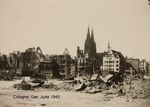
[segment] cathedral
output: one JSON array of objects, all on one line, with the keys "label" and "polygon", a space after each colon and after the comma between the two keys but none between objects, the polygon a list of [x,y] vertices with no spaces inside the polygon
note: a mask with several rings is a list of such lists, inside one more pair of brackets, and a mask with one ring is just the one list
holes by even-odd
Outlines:
[{"label": "cathedral", "polygon": [[88,28],[87,35],[84,46],[84,52],[82,49],[81,51],[78,45],[77,50],[77,73],[79,73],[83,75],[90,74],[91,76],[94,72],[92,71],[96,71],[96,62],[95,64],[96,58],[96,44],[94,38],[93,28],[92,27],[91,33],[90,35],[90,30],[88,26]]},{"label": "cathedral", "polygon": [[100,70],[101,69],[99,68],[103,68],[101,70],[105,71],[111,71],[115,72],[124,73],[125,69],[125,61],[124,56],[121,54],[122,53],[111,49],[110,46],[109,41],[108,44],[108,50],[105,52],[97,53],[96,50],[96,44],[94,38],[94,36],[93,27],[90,34],[90,30],[88,26],[88,28],[87,35],[84,46],[84,55],[87,56],[88,56],[89,62],[89,63],[92,62],[92,66],[93,70],[91,68],[90,71],[93,71],[94,74],[94,71]]},{"label": "cathedral", "polygon": [[96,44],[94,38],[93,27],[90,35],[90,31],[89,28],[88,26],[87,37],[85,41],[84,48],[84,54],[89,56],[90,60],[93,60],[95,58],[96,54]]}]

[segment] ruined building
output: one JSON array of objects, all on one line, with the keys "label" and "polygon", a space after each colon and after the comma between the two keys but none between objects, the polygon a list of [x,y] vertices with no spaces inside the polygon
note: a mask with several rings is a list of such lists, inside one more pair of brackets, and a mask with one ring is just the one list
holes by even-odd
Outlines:
[{"label": "ruined building", "polygon": [[125,72],[127,75],[131,75],[131,76],[135,74],[138,74],[139,72],[139,59],[130,58],[126,58],[126,68]]},{"label": "ruined building", "polygon": [[12,53],[10,53],[7,59],[9,64],[11,68],[18,68],[19,66],[19,62],[20,52],[19,51],[15,51]]},{"label": "ruined building", "polygon": [[45,56],[43,54],[41,49],[39,48],[41,47],[37,47],[36,51],[35,48],[29,48],[24,52],[21,53],[20,58],[19,68],[21,69],[22,73],[22,75],[27,75],[32,76],[30,75],[34,74],[35,71],[38,70],[38,66],[42,60],[43,61],[45,58]]},{"label": "ruined building", "polygon": [[0,71],[4,70],[8,70],[10,67],[7,60],[7,55],[3,55],[5,54],[2,55],[0,52]]},{"label": "ruined building", "polygon": [[77,63],[77,75],[78,73],[82,75],[90,74],[90,70],[92,73],[93,69],[92,68],[94,67],[91,65],[93,67],[89,67],[89,61],[90,63],[88,54],[84,55],[83,50],[80,50],[80,47],[77,47],[77,59],[76,57]]},{"label": "ruined building", "polygon": [[141,74],[146,74],[147,72],[147,63],[145,59],[141,59],[143,60],[139,61],[139,69]]},{"label": "ruined building", "polygon": [[70,73],[71,69],[71,67],[72,59],[67,48],[64,50],[64,53],[60,55],[52,55],[50,56],[50,60],[55,60],[59,66],[59,70],[61,74],[62,73],[66,75],[71,75],[71,71]]}]

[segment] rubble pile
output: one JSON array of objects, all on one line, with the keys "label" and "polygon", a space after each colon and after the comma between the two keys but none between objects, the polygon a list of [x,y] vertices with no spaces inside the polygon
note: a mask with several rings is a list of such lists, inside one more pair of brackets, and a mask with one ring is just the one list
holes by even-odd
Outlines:
[{"label": "rubble pile", "polygon": [[0,80],[11,81],[13,80],[13,74],[10,72],[0,72]]},{"label": "rubble pile", "polygon": [[[58,83],[57,84],[51,81],[51,82],[43,84],[42,87],[45,88],[46,88],[53,91],[61,90],[64,91],[81,91],[87,93],[93,94],[105,91],[106,90],[110,90],[110,89],[112,90],[110,91],[115,90],[115,92],[115,94],[117,89],[116,85],[115,88],[116,89],[111,89],[111,87],[112,84],[110,79],[115,79],[111,77],[113,77],[113,75],[109,75],[104,78],[94,74],[95,75],[91,76],[91,78],[82,77],[74,79],[76,80],[71,80],[70,82],[65,81]],[[114,93],[114,92],[110,92],[110,93]]]},{"label": "rubble pile", "polygon": [[134,78],[136,77],[127,78],[121,77],[121,79],[118,79],[118,75],[117,77],[113,75],[108,75],[104,77],[96,75],[95,75],[90,78],[80,77],[82,78],[77,78],[74,80],[68,80],[60,81],[58,80],[42,81],[39,83],[34,83],[26,84],[29,83],[23,80],[21,83],[22,84],[16,84],[15,83],[14,88],[23,89],[27,90],[28,89],[41,87],[47,89],[51,91],[78,91],[87,93],[92,94],[98,93],[100,92],[104,94],[104,96],[114,95],[117,96],[124,96],[128,99],[126,100],[132,99],[132,100],[136,98],[150,98],[150,80],[148,80],[138,77]]},{"label": "rubble pile", "polygon": [[23,79],[23,81],[22,82],[18,84],[14,84],[13,87],[13,88],[17,88],[17,90],[30,90],[31,88],[31,84],[30,84]]},{"label": "rubble pile", "polygon": [[57,90],[66,91],[70,91],[74,89],[74,83],[64,83],[64,82],[56,84],[52,82],[51,83],[43,84],[42,87],[45,88],[46,88],[52,91],[59,91]]},{"label": "rubble pile", "polygon": [[[128,99],[141,98],[150,98],[150,80],[148,80],[141,78],[137,78],[133,77],[129,79],[127,78],[122,78],[124,81],[117,80],[116,77],[110,78],[111,79],[106,79],[106,77],[109,77],[107,76],[105,77],[104,77],[100,79],[97,78],[96,80],[92,81],[86,81],[85,84],[86,85],[85,92],[88,93],[95,93],[100,92],[104,93],[105,97],[106,96],[110,94],[116,94],[118,96],[124,96]],[[110,75],[109,75],[110,77],[112,76]]]},{"label": "rubble pile", "polygon": [[138,79],[136,80],[131,80],[129,84],[127,81],[125,85],[124,83],[125,94],[126,92],[126,97],[139,98],[150,98],[150,81],[148,80]]}]

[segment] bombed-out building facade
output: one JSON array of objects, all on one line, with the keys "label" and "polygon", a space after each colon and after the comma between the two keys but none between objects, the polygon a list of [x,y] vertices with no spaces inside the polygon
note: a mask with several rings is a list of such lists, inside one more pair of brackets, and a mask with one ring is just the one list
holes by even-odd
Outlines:
[{"label": "bombed-out building facade", "polygon": [[139,69],[139,64],[140,60],[138,59],[130,58],[126,58],[126,67],[125,74],[128,75],[133,75],[138,74],[140,70]]},{"label": "bombed-out building facade", "polygon": [[20,56],[20,63],[19,68],[21,69],[22,73],[22,75],[33,75],[35,71],[39,70],[38,69],[38,65],[41,64],[39,63],[45,59],[45,58],[43,54],[41,49],[39,48],[41,47],[37,47],[37,49],[33,48],[29,48],[24,51],[26,52],[22,52]]},{"label": "bombed-out building facade", "polygon": [[64,54],[54,55],[50,55],[49,59],[52,60],[54,60],[59,66],[59,68],[58,68],[60,72],[61,73],[65,75],[71,75],[71,64],[73,64],[74,63],[72,57],[71,59],[71,55],[69,53],[68,49],[66,48],[63,53]]}]

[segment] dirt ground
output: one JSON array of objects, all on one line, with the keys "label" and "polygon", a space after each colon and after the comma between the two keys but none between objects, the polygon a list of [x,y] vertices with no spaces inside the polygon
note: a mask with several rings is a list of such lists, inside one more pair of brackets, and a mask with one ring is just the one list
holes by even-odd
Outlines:
[{"label": "dirt ground", "polygon": [[[33,90],[18,90],[12,87],[15,83],[20,83],[21,81],[19,80],[15,80],[17,81],[0,81],[0,107],[42,107],[85,107],[109,107],[150,107],[150,99],[143,98],[129,99],[127,102],[127,98],[125,96],[121,96],[117,97],[116,94],[113,94],[106,96],[105,97],[103,93],[89,94],[84,92],[66,91],[49,91],[51,90],[41,88]],[[23,99],[23,96],[27,97]],[[41,96],[45,96],[43,97],[41,99]],[[22,97],[17,97],[20,96]]]}]

